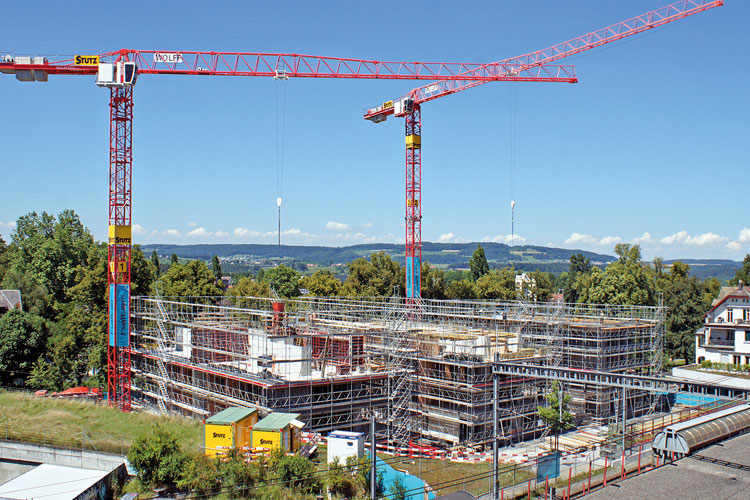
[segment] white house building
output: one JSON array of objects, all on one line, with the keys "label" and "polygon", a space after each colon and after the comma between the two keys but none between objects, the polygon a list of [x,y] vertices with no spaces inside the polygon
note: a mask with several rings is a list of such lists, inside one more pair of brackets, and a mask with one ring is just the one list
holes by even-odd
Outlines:
[{"label": "white house building", "polygon": [[750,364],[750,287],[746,287],[741,280],[738,287],[722,287],[718,296],[705,316],[705,323],[696,333],[696,363],[706,360],[714,362],[736,364]]}]

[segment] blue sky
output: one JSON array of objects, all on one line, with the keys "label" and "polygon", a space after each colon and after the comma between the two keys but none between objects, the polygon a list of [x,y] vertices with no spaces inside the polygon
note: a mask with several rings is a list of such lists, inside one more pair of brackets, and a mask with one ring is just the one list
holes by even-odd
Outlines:
[{"label": "blue sky", "polygon": [[[560,61],[576,65],[580,83],[491,83],[423,105],[423,240],[452,242],[509,239],[511,190],[516,201],[515,241],[611,253],[615,242],[640,242],[647,258],[741,258],[750,251],[750,222],[747,218],[749,105],[746,22],[750,17],[749,3],[730,0],[725,5],[636,37]],[[121,49],[284,52],[384,60],[490,62],[536,50],[665,5],[667,0],[529,2],[355,2],[131,2],[119,13],[111,2],[9,2],[3,6],[0,54],[86,54]],[[272,243],[276,241],[277,118],[284,84],[265,78],[180,77],[142,75],[135,89],[133,211],[136,243]],[[419,82],[296,79],[285,83],[282,243],[344,245],[367,242],[403,242],[404,182],[403,120],[392,118],[378,125],[362,120],[362,109],[402,94]],[[108,92],[95,86],[92,77],[51,77],[48,83],[22,83],[0,74],[1,115],[0,126],[0,234],[8,240],[15,220],[31,210],[55,212],[73,207],[99,240],[107,234]],[[511,189],[511,137],[515,136],[514,182]]]}]

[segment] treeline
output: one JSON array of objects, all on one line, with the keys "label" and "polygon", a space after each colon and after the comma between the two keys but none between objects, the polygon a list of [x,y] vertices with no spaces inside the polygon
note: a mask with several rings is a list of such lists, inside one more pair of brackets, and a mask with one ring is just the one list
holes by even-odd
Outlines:
[{"label": "treeline", "polygon": [[[0,318],[0,384],[22,383],[30,387],[58,390],[77,385],[103,386],[106,378],[108,327],[107,245],[96,241],[73,210],[65,210],[57,216],[33,212],[18,219],[9,244],[0,237],[0,287],[21,290],[24,311],[10,311]],[[584,254],[571,255],[568,271],[556,275],[540,271],[530,272],[520,291],[527,300],[547,301],[555,292],[564,291],[564,301],[636,305],[657,305],[660,295],[666,308],[666,349],[669,357],[693,360],[694,334],[722,284],[715,278],[701,279],[691,275],[687,264],[676,262],[667,267],[658,257],[652,264],[644,263],[638,245],[618,244],[615,248],[617,260],[603,268],[594,266]],[[225,290],[220,260],[214,255],[210,266],[201,260],[180,261],[175,253],[168,262],[160,262],[155,250],[147,258],[136,244],[131,251],[132,295],[159,294],[172,297],[233,295],[265,297],[275,293],[283,297],[297,297],[303,291],[312,296],[373,297],[404,296],[405,267],[385,252],[374,253],[368,259],[358,258],[348,263],[346,277],[342,282],[328,270],[320,270],[309,276],[283,265],[240,278],[233,287]],[[481,244],[475,249],[468,262],[470,271],[444,271],[433,267],[426,261],[421,264],[421,296],[426,299],[468,299],[513,300],[517,298],[516,271],[512,267],[491,270]],[[740,279],[750,283],[750,255],[730,283]]]}]

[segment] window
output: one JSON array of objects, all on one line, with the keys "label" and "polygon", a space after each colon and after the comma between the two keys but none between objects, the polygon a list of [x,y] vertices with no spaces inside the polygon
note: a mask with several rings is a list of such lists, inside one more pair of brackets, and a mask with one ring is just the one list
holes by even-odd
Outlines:
[{"label": "window", "polygon": [[732,322],[733,320],[733,310],[731,309],[727,309],[727,322]]}]

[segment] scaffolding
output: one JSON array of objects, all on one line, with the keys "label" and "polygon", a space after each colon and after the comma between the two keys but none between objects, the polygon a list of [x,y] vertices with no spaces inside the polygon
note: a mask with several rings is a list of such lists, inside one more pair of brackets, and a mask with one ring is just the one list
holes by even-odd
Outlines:
[{"label": "scaffolding", "polygon": [[[661,318],[659,309],[553,303],[423,300],[415,310],[400,299],[301,298],[282,301],[272,298],[206,297],[174,298],[136,297],[132,298],[132,348],[134,393],[142,406],[204,418],[230,405],[252,406],[264,412],[277,411],[299,413],[309,429],[325,432],[337,429],[364,430],[372,411],[380,415],[379,437],[396,447],[406,446],[415,440],[442,446],[486,446],[493,441],[492,360],[532,359],[556,366],[628,373],[647,370],[654,359]],[[502,441],[515,442],[541,435],[543,428],[535,412],[544,402],[546,380],[516,375],[503,375],[499,381],[498,422]],[[590,419],[607,419],[618,409],[607,389],[571,384],[576,411]]]}]

